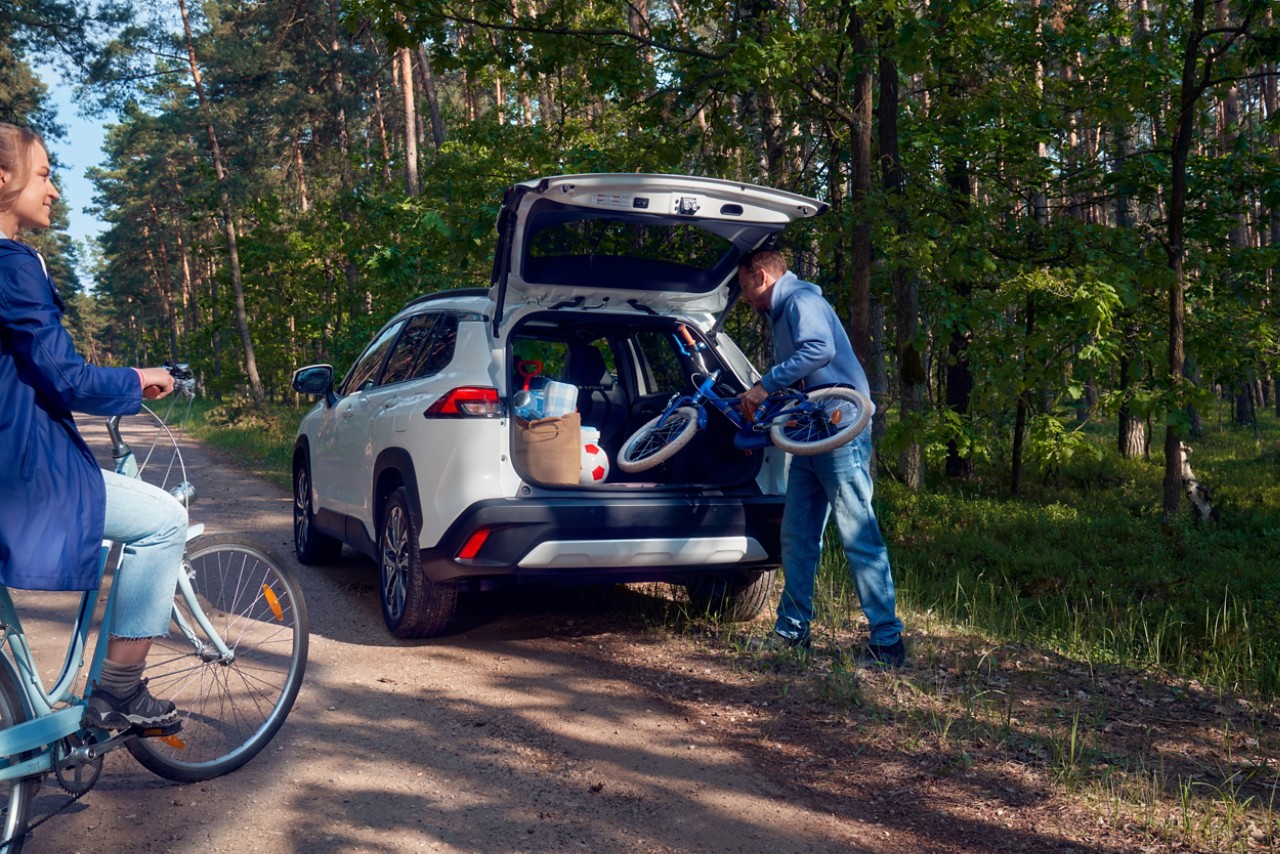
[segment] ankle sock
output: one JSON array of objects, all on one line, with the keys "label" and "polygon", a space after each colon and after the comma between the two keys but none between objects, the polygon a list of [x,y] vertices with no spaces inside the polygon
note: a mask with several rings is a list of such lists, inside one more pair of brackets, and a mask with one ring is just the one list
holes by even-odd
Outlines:
[{"label": "ankle sock", "polygon": [[128,665],[117,664],[108,659],[104,661],[97,686],[118,697],[123,698],[129,696],[141,681],[142,674],[145,668],[145,662]]}]

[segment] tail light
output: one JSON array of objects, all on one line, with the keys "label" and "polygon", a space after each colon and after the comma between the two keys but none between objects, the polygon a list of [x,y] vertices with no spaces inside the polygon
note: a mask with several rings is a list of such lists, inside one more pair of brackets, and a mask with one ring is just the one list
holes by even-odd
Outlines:
[{"label": "tail light", "polygon": [[502,416],[502,405],[496,389],[484,387],[463,387],[454,389],[442,396],[423,413],[426,418],[465,418],[469,417],[492,418]]}]

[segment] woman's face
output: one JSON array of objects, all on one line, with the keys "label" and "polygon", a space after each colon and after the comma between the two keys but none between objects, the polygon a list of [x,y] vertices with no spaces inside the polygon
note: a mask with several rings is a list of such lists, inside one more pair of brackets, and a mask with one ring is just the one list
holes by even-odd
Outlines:
[{"label": "woman's face", "polygon": [[[11,207],[0,215],[0,227],[11,236],[24,229],[45,229],[51,226],[52,205],[60,196],[52,181],[50,165],[47,153],[42,145],[32,144],[29,153],[31,168],[29,180]],[[10,181],[13,176],[0,171],[0,180]]]}]

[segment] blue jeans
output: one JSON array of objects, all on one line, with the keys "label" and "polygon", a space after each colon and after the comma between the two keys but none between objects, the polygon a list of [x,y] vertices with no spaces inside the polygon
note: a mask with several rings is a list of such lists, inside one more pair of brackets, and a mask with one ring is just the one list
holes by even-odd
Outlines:
[{"label": "blue jeans", "polygon": [[870,473],[871,444],[869,428],[851,443],[822,455],[791,457],[781,535],[784,589],[777,611],[776,633],[792,639],[808,638],[813,617],[813,595],[824,530],[832,511],[863,611],[870,622],[870,643],[887,646],[898,641],[903,625],[896,615],[895,591],[887,552],[872,505],[873,483]]},{"label": "blue jeans", "polygon": [[185,546],[188,518],[186,509],[170,494],[140,480],[104,470],[103,475],[106,488],[106,514],[103,538],[122,544],[124,558],[114,577],[114,614],[109,631],[110,637],[131,638],[149,638],[167,635]]}]

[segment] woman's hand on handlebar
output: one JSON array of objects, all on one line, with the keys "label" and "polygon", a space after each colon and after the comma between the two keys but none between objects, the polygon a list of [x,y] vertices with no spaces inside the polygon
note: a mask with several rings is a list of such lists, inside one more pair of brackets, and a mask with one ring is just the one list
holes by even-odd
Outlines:
[{"label": "woman's hand on handlebar", "polygon": [[137,368],[133,369],[138,373],[142,387],[142,394],[145,399],[156,400],[166,397],[174,390],[174,379],[168,369],[161,367]]}]

